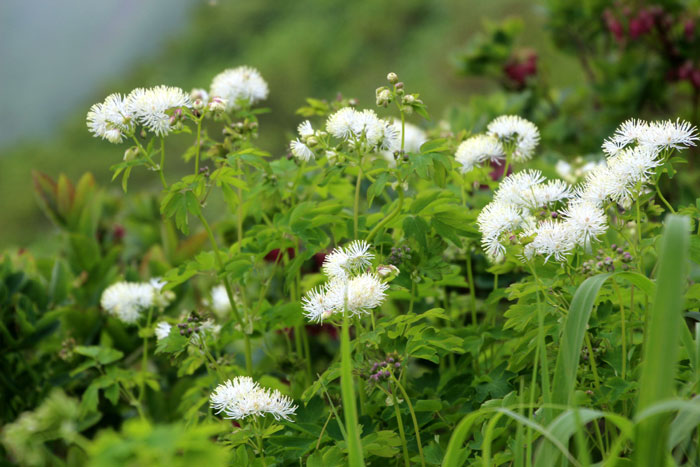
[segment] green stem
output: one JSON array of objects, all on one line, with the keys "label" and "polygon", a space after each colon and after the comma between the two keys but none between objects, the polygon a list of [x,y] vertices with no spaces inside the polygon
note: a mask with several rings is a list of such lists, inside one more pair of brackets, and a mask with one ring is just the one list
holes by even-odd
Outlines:
[{"label": "green stem", "polygon": [[168,187],[164,174],[165,149],[164,144],[165,138],[161,136],[161,158],[159,168],[159,173],[162,184],[165,189],[169,188]]},{"label": "green stem", "polygon": [[584,334],[585,338],[585,342],[588,350],[589,356],[589,360],[591,368],[592,373],[594,378],[594,382],[596,389],[600,387],[600,381],[599,376],[597,370],[597,366],[595,361],[595,357],[588,332]]},{"label": "green stem", "polygon": [[469,286],[471,303],[471,309],[472,323],[475,327],[477,324],[477,312],[476,307],[475,284],[473,274],[472,266],[471,245],[468,243],[466,251],[466,259],[467,277]]},{"label": "green stem", "polygon": [[361,442],[359,432],[356,402],[352,370],[352,354],[349,331],[349,320],[347,306],[347,290],[346,294],[341,333],[341,393],[345,423],[346,427],[349,465],[352,467],[364,466]]},{"label": "green stem", "polygon": [[[544,332],[544,316],[540,299],[540,292],[544,297],[544,291],[537,275],[535,267],[530,263],[530,268],[536,281],[539,286],[536,294],[538,325],[538,346],[540,346],[542,392],[543,398],[543,403],[548,404],[551,402],[550,397],[551,397],[549,381],[548,362],[546,350],[546,346]],[[545,419],[549,420],[548,413],[549,409],[546,409],[545,415]]]},{"label": "green stem", "polygon": [[358,165],[358,169],[359,169],[355,188],[354,207],[353,215],[354,237],[356,239],[358,239],[359,212],[359,206],[360,194],[361,182],[363,174],[362,165],[362,158],[360,155],[360,161]]},{"label": "green stem", "polygon": [[[233,290],[228,278],[224,273],[223,278],[225,288],[234,317],[241,328],[244,337],[245,353],[246,371],[248,375],[252,376],[253,372],[252,361],[252,352],[250,338],[247,332],[246,327],[235,304]],[[203,214],[200,212],[198,216],[206,231],[213,249],[219,270],[223,273],[224,269],[223,261],[215,238],[210,226]]]},{"label": "green stem", "polygon": [[409,305],[408,314],[410,314],[413,312],[413,308],[415,300],[416,285],[415,281],[412,280],[411,284],[411,288]]},{"label": "green stem", "polygon": [[423,452],[422,444],[420,436],[420,430],[414,410],[412,404],[408,395],[403,387],[393,373],[391,373],[391,377],[395,384],[402,394],[407,405],[413,422],[416,439],[417,444],[422,466],[425,467],[425,460]]},{"label": "green stem", "polygon": [[398,202],[397,206],[372,229],[366,238],[366,242],[371,242],[374,237],[379,231],[382,228],[394,218],[401,210],[403,204],[404,196],[403,189],[401,185],[401,180],[398,180],[398,184],[397,188],[399,195]]},{"label": "green stem", "polygon": [[[142,365],[141,366],[141,377],[139,387],[139,395],[138,399],[139,403],[142,401],[145,394],[145,376],[147,364],[148,356],[148,337],[144,335],[143,340]],[[149,307],[147,317],[147,321],[145,329],[147,331],[150,327],[152,316],[153,307]]]},{"label": "green stem", "polygon": [[638,269],[640,273],[645,274],[642,270],[643,265],[642,258],[642,229],[640,209],[639,197],[637,197],[636,202],[636,217],[637,223],[636,227],[637,235],[637,249]]},{"label": "green stem", "polygon": [[196,141],[195,164],[195,170],[194,174],[197,175],[199,172],[199,163],[200,157],[201,141],[200,143],[201,137],[202,117],[200,117],[197,122],[197,137]]},{"label": "green stem", "polygon": [[[238,250],[239,254],[242,250],[243,230],[243,200],[242,189],[239,185],[237,188],[238,203],[237,210],[237,230]],[[238,157],[236,161],[239,177],[242,173],[242,169],[240,159]]]},{"label": "green stem", "polygon": [[626,346],[626,327],[625,310],[623,302],[621,293],[619,287],[614,279],[612,279],[612,284],[617,296],[620,308],[621,322],[621,333],[622,361],[621,376],[624,381],[626,378],[626,361],[627,357]]},{"label": "green stem", "polygon": [[391,394],[392,399],[394,408],[401,441],[402,443],[402,448],[405,466],[408,467],[410,466],[410,459],[408,451],[406,439],[404,426],[401,415],[397,398],[396,399],[395,391],[392,391]]},{"label": "green stem", "polygon": [[655,185],[656,192],[661,200],[670,211],[674,214],[677,212],[674,209],[666,199],[663,195],[659,187],[657,182]]}]

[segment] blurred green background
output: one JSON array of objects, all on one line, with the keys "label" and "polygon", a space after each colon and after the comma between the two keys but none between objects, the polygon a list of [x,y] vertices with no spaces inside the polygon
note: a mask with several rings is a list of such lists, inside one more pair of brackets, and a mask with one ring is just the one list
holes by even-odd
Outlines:
[{"label": "blurred green background", "polygon": [[[74,180],[85,171],[91,171],[102,185],[118,192],[119,183],[110,183],[110,166],[120,161],[126,145],[115,146],[91,137],[84,124],[88,107],[112,92],[128,93],[133,87],[167,84],[185,88],[208,87],[213,76],[225,68],[246,64],[258,68],[270,85],[270,96],[265,105],[272,110],[261,117],[260,146],[277,156],[287,153],[286,142],[301,118],[294,113],[307,97],[333,99],[339,92],[358,99],[360,106],[374,107],[374,88],[384,84],[387,72],[396,71],[412,92],[420,92],[435,123],[453,106],[465,104],[470,96],[484,94],[498,87],[493,81],[459,75],[453,58],[487,21],[500,21],[512,15],[522,18],[524,27],[517,46],[534,48],[543,60],[558,66],[551,79],[568,83],[580,81],[581,70],[577,61],[556,51],[544,28],[545,10],[541,4],[508,0],[407,0],[397,1],[355,0],[351,2],[315,0],[281,1],[116,0],[87,1],[5,0],[0,7],[0,89],[3,111],[0,115],[0,248],[28,246],[51,233],[51,227],[35,203],[30,172],[35,169],[54,177],[63,172]],[[157,179],[138,172],[129,185],[134,191]],[[177,170],[177,160],[171,161],[168,170]]]}]

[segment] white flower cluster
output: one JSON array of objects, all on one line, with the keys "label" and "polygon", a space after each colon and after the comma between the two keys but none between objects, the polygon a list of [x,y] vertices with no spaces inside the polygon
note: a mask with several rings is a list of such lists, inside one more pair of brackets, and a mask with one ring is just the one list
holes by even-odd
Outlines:
[{"label": "white flower cluster", "polygon": [[211,84],[210,93],[211,96],[220,98],[222,103],[227,111],[234,109],[238,109],[244,106],[249,106],[255,103],[266,99],[269,93],[269,89],[267,83],[256,69],[246,66],[239,67],[225,70],[214,77]]},{"label": "white flower cluster", "polygon": [[87,126],[92,134],[113,143],[121,143],[125,137],[134,133],[136,123],[141,124],[146,129],[159,136],[167,135],[171,131],[178,116],[177,112],[184,107],[191,107],[190,99],[181,88],[160,85],[149,89],[137,88],[132,91],[125,97],[119,94],[110,94],[103,103],[94,104],[90,109],[87,115]]},{"label": "white flower cluster", "polygon": [[318,130],[314,130],[310,122],[307,120],[298,125],[298,130],[299,138],[290,142],[290,150],[295,158],[303,162],[307,162],[310,160],[315,158],[315,154],[311,147],[317,143],[319,138],[325,136],[324,132]]},{"label": "white flower cluster", "polygon": [[401,141],[401,134],[400,125],[398,129],[391,121],[380,119],[373,110],[367,110],[358,111],[351,107],[345,107],[336,112],[329,117],[326,124],[326,130],[335,137],[346,141],[353,146],[359,145],[363,151],[374,152],[383,150],[392,152],[400,149]]},{"label": "white flower cluster", "polygon": [[[594,204],[574,196],[571,188],[567,183],[560,180],[546,180],[539,171],[527,170],[510,175],[503,180],[494,196],[494,201],[485,207],[476,219],[483,237],[482,243],[488,255],[495,260],[502,258],[505,252],[504,240],[515,241],[519,239],[526,242],[524,249],[524,257],[531,258],[533,254],[543,255],[546,260],[553,256],[559,262],[578,245],[584,245],[604,233],[607,228],[606,216],[603,210]],[[541,213],[547,214],[550,218],[542,219]],[[561,206],[568,201],[568,207]],[[554,220],[551,213],[556,213]]]},{"label": "white flower cluster", "polygon": [[101,298],[101,305],[103,309],[120,320],[128,324],[135,323],[140,318],[143,311],[151,307],[155,307],[162,308],[168,305],[174,297],[173,293],[169,291],[163,292],[162,287],[166,284],[158,279],[152,279],[149,283],[121,282],[115,283],[103,291]]},{"label": "white flower cluster", "polygon": [[624,207],[630,207],[634,197],[652,177],[656,168],[664,163],[668,151],[674,149],[681,150],[694,145],[698,139],[697,128],[684,121],[666,121],[649,123],[641,120],[632,119],[622,123],[613,136],[603,143],[603,150],[608,156],[604,164],[589,172],[582,187],[578,191],[578,196],[600,206],[609,201],[614,202]]},{"label": "white flower cluster", "polygon": [[[405,122],[404,125],[404,151],[407,153],[419,153],[421,147],[427,140],[427,135],[421,128],[411,123]],[[393,167],[396,163],[394,156],[394,151],[401,148],[397,147],[397,148],[391,151],[387,150],[381,151],[381,154],[388,163]],[[401,144],[401,137],[402,125],[400,120],[394,119],[392,123],[394,131],[398,133],[398,146]]]},{"label": "white flower cluster", "polygon": [[385,298],[388,285],[379,278],[376,274],[364,271],[369,267],[374,255],[369,252],[370,245],[363,241],[354,241],[345,248],[337,248],[325,258],[322,270],[329,277],[329,282],[310,291],[302,300],[302,307],[307,318],[313,322],[321,322],[337,313],[343,313],[345,309],[352,315],[364,314],[381,305]]},{"label": "white flower cluster", "polygon": [[512,160],[516,162],[523,162],[531,159],[540,138],[539,131],[534,124],[518,116],[510,115],[505,115],[496,118],[487,125],[487,134],[478,134],[467,139],[459,145],[454,158],[460,165],[460,172],[465,173],[471,171],[474,167],[482,164],[487,161],[499,164],[505,160],[507,151],[511,153]]},{"label": "white flower cluster", "polygon": [[289,397],[283,395],[277,390],[270,390],[260,386],[249,377],[239,376],[218,386],[210,396],[210,405],[214,410],[216,414],[223,412],[227,419],[241,420],[251,416],[257,417],[270,414],[277,420],[284,419],[291,422],[291,416],[295,414],[297,407]]}]

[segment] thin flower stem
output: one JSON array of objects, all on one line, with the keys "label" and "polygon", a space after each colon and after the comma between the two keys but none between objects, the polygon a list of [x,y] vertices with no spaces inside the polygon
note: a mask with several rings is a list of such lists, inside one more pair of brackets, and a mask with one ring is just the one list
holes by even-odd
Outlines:
[{"label": "thin flower stem", "polygon": [[[539,344],[535,349],[535,355],[531,380],[529,407],[529,419],[533,419],[534,408],[535,404],[535,393],[537,382],[537,374],[540,348]],[[532,464],[532,457],[531,452],[533,441],[534,443],[532,429],[528,424],[527,431],[526,458],[526,466],[530,467]]]},{"label": "thin flower stem", "polygon": [[[142,364],[141,367],[141,375],[139,387],[139,395],[138,399],[139,403],[142,401],[145,394],[145,376],[148,357],[148,337],[144,335],[143,340]],[[149,307],[147,315],[147,320],[146,327],[141,329],[143,331],[147,331],[150,327],[152,316],[153,307]]]},{"label": "thin flower stem", "polygon": [[200,150],[201,148],[201,135],[202,121],[203,117],[200,117],[197,121],[197,137],[196,141],[195,164],[195,170],[194,174],[197,175],[199,172]]},{"label": "thin flower stem", "polygon": [[639,197],[637,197],[636,202],[636,218],[637,226],[636,224],[637,238],[637,252],[638,268],[639,272],[643,274],[642,267],[643,267],[642,256],[642,229],[640,209]]},{"label": "thin flower stem", "polygon": [[260,458],[264,467],[267,465],[265,460],[264,451],[263,440],[261,434],[262,428],[258,422],[258,420],[256,416],[253,417],[254,420],[255,434],[257,442]]},{"label": "thin flower stem", "polygon": [[593,350],[588,332],[585,332],[585,342],[588,350],[589,356],[589,360],[591,368],[592,373],[594,378],[594,382],[596,389],[600,387],[600,381],[599,376],[597,370],[597,366],[595,362],[595,358]]},{"label": "thin flower stem", "polygon": [[397,188],[399,196],[398,201],[396,208],[392,211],[379,222],[370,232],[366,238],[365,241],[369,243],[379,231],[382,228],[391,221],[395,217],[400,213],[404,200],[404,196],[403,189],[401,185],[401,180],[398,180],[398,184]]},{"label": "thin flower stem", "polygon": [[328,416],[325,423],[324,424],[318,438],[315,450],[316,450],[317,452],[320,447],[321,441],[325,432],[326,429],[330,421],[333,416],[333,412],[329,412]]},{"label": "thin flower stem", "polygon": [[359,213],[360,190],[361,186],[361,182],[363,174],[362,163],[362,157],[360,157],[360,161],[358,165],[359,169],[355,189],[354,205],[353,216],[354,238],[358,239]]},{"label": "thin flower stem", "polygon": [[402,448],[405,466],[410,466],[410,460],[405,434],[405,430],[401,415],[397,398],[394,391],[389,392],[383,388],[379,384],[377,386],[380,390],[388,396],[392,398],[394,408],[401,441],[402,443]]},{"label": "thin flower stem", "polygon": [[403,387],[399,381],[391,372],[391,378],[403,396],[408,408],[413,422],[416,439],[417,444],[422,466],[425,467],[425,460],[423,452],[422,444],[420,436],[420,430],[414,410],[412,404],[408,395]]},{"label": "thin flower stem", "polygon": [[666,199],[663,195],[659,187],[657,182],[655,185],[656,192],[661,200],[670,211],[674,214],[677,212],[674,209]]},{"label": "thin flower stem", "polygon": [[343,313],[343,317],[341,333],[341,393],[345,423],[346,427],[349,465],[352,467],[364,466],[361,443],[358,424],[357,409],[352,371],[353,362],[352,357],[352,351],[349,332],[349,319],[347,307],[347,292],[346,290],[345,304]]},{"label": "thin flower stem", "polygon": [[468,243],[466,251],[466,262],[467,276],[470,293],[471,305],[471,309],[472,325],[476,326],[477,324],[476,295],[475,297],[475,284],[473,276],[472,263],[471,249],[471,245]]},{"label": "thin flower stem", "polygon": [[[246,372],[251,377],[253,373],[252,360],[252,352],[250,338],[246,330],[246,327],[235,304],[233,290],[227,275],[223,274],[223,278],[224,284],[232,311],[236,320],[240,327],[244,337],[245,352]],[[215,238],[210,226],[201,212],[197,214],[206,231],[213,249],[219,270],[223,273],[224,269],[223,261]]]},{"label": "thin flower stem", "polygon": [[414,302],[415,302],[416,285],[415,281],[412,280],[411,284],[411,288],[409,305],[408,314],[411,314],[413,311]]},{"label": "thin flower stem", "polygon": [[161,156],[159,168],[159,173],[162,184],[165,189],[169,188],[164,175],[165,150],[165,139],[162,135],[161,140]]},{"label": "thin flower stem", "polygon": [[[243,230],[243,198],[242,189],[239,185],[237,188],[238,203],[237,210],[237,230],[238,250],[239,254],[242,250]],[[242,173],[242,168],[240,158],[237,158],[236,160],[238,172],[240,177]]]}]

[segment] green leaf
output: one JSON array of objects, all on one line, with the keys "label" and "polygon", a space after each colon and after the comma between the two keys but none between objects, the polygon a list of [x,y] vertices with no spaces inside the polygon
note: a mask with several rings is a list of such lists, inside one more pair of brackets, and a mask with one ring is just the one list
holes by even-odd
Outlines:
[{"label": "green leaf", "polygon": [[[651,311],[645,341],[637,411],[641,412],[654,404],[670,398],[674,395],[678,345],[682,323],[683,295],[688,269],[686,260],[690,242],[690,223],[688,218],[674,215],[666,217],[666,222],[660,245],[656,294]],[[666,413],[644,419],[638,424],[635,439],[635,464],[639,466],[656,466],[665,464],[666,452],[666,444],[662,440],[667,440],[670,418]]]},{"label": "green leaf", "polygon": [[124,354],[120,351],[109,347],[97,346],[77,346],[74,351],[76,353],[93,359],[101,365],[106,365],[122,358]]}]

